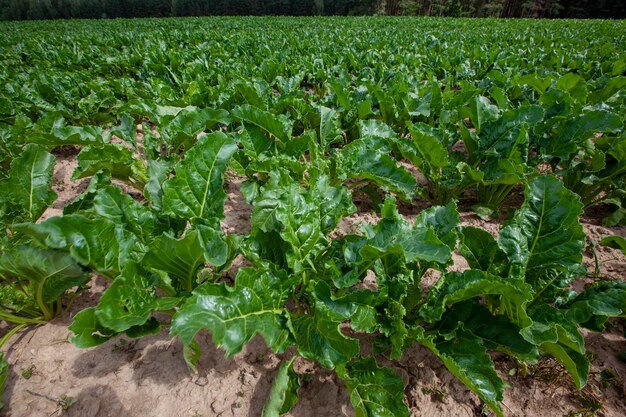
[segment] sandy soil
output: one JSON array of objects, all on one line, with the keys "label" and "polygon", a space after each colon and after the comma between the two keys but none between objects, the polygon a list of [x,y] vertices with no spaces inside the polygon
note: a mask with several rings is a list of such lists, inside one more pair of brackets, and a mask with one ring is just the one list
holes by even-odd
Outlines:
[{"label": "sandy soil", "polygon": [[[222,352],[212,345],[208,334],[202,334],[203,355],[196,374],[189,373],[184,361],[180,343],[168,337],[167,332],[138,340],[118,339],[97,348],[80,350],[68,342],[70,318],[83,308],[94,305],[107,284],[106,279],[95,277],[90,289],[82,293],[64,316],[45,325],[24,330],[11,339],[3,349],[11,366],[4,397],[6,404],[0,415],[16,417],[45,416],[177,416],[259,416],[281,359],[292,354],[274,355],[259,337],[232,359],[225,359]],[[547,359],[525,369],[504,356],[494,356],[498,371],[510,387],[505,393],[504,408],[507,416],[596,416],[619,417],[626,415],[626,364],[617,360],[617,353],[626,350],[623,322],[612,321],[604,334],[586,334],[587,347],[594,359],[588,385],[582,392],[576,391],[562,367]],[[406,383],[406,399],[413,416],[473,416],[490,415],[475,395],[470,392],[425,348],[414,345],[393,367]],[[300,359],[295,366],[304,376],[298,405],[289,415],[296,417],[334,417],[354,415],[345,386],[333,373]],[[57,155],[54,186],[59,198],[43,218],[61,214],[62,208],[87,187],[88,180],[70,181],[76,157],[71,151]],[[238,191],[240,180],[230,176],[226,187],[229,197],[225,210],[224,229],[229,232],[247,233],[251,209]],[[626,280],[626,258],[616,250],[597,246],[601,275]],[[612,234],[626,235],[626,228],[604,229],[592,216],[584,221],[584,228],[596,244],[603,235]],[[374,223],[377,219],[375,214],[362,211],[342,221],[340,228],[343,233],[354,231],[360,223]],[[496,221],[484,221],[470,213],[462,213],[462,224],[482,227],[495,234],[500,226]],[[593,254],[590,250],[584,257],[592,277],[595,269]],[[460,256],[455,255],[455,269],[463,269],[468,266]],[[436,273],[425,277],[425,284],[435,282]],[[591,279],[586,278],[576,285],[581,287]],[[406,210],[408,219],[416,214]],[[380,363],[390,364],[381,357]]]}]

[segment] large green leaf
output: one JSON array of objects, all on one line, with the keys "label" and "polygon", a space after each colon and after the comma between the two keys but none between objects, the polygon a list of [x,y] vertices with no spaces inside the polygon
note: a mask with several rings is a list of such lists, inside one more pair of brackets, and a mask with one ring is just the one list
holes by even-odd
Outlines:
[{"label": "large green leaf", "polygon": [[321,281],[316,283],[312,294],[315,297],[316,301],[323,302],[328,309],[331,315],[338,321],[350,320],[351,327],[355,330],[371,333],[378,327],[376,306],[379,302],[380,295],[374,292],[367,290],[362,290],[350,292],[346,294],[338,295],[332,294],[330,286],[325,282]]},{"label": "large green leaf", "polygon": [[71,215],[62,217],[54,217],[38,224],[23,223],[15,226],[17,232],[31,237],[46,248],[68,251],[80,264],[88,266],[98,272],[110,277],[116,276],[131,257],[137,243],[135,236],[107,219],[99,218],[91,220],[79,215]]},{"label": "large green leaf", "polygon": [[204,131],[216,129],[219,124],[227,125],[231,123],[228,111],[221,109],[213,109],[209,108],[199,109],[189,107],[183,109],[173,118],[161,126],[160,132],[173,151],[192,146],[196,139],[197,135]]},{"label": "large green leaf", "polygon": [[590,138],[593,133],[600,132],[613,133],[618,131],[623,125],[622,117],[614,113],[604,110],[592,110],[577,117],[566,119],[566,122],[559,126],[556,130],[553,135],[545,138],[541,141],[542,151],[544,158],[558,158],[566,161],[571,155],[576,152],[579,144],[583,141]]},{"label": "large green leaf", "polygon": [[63,214],[66,215],[78,213],[89,210],[93,207],[93,202],[99,190],[111,184],[111,176],[109,172],[101,171],[92,177],[86,190],[75,198],[72,202],[63,208]]},{"label": "large green leaf", "polygon": [[585,355],[572,350],[567,347],[560,344],[552,343],[544,343],[541,347],[542,352],[544,352],[552,356],[561,363],[572,377],[575,385],[578,389],[582,389],[586,384],[589,372],[589,361]]},{"label": "large green leaf", "polygon": [[519,146],[526,150],[528,140],[527,136],[523,134],[525,125],[534,125],[541,121],[544,115],[543,109],[540,106],[533,105],[529,106],[524,106],[503,113],[501,117],[493,121],[482,126],[482,130],[478,136],[478,155],[470,155],[470,161],[484,158],[488,156],[501,157],[510,157],[514,149]]},{"label": "large green leaf", "polygon": [[359,342],[355,339],[350,338],[345,336],[339,329],[341,322],[332,316],[330,311],[326,305],[320,302],[316,302],[313,314],[302,315],[292,319],[296,342],[299,354],[304,357],[316,361],[326,368],[331,369],[346,363],[353,357],[359,353]]},{"label": "large green leaf", "polygon": [[[499,240],[500,247],[508,254],[512,265],[518,268],[520,277],[524,276],[527,283],[531,284],[537,296],[549,296],[553,290],[566,284],[569,279],[584,272],[581,266],[585,235],[577,217],[582,213],[582,205],[578,197],[572,192],[566,189],[560,181],[553,176],[538,177],[526,186],[525,200],[522,206],[516,213],[511,226],[502,231]],[[515,252],[524,253],[521,257],[510,256]],[[526,245],[528,250],[522,247]]]},{"label": "large green leaf", "polygon": [[238,148],[232,138],[219,131],[208,135],[199,140],[197,144],[187,152],[184,160],[176,166],[176,176],[163,183],[163,211],[183,219],[192,219],[197,218],[215,222],[223,217],[223,207],[226,195],[223,189],[223,177],[228,161]]},{"label": "large green leaf", "polygon": [[504,416],[500,403],[503,399],[504,383],[497,374],[493,362],[480,338],[461,328],[454,333],[445,338],[441,337],[435,338],[431,336],[420,341],[438,356],[450,372],[458,378],[493,410],[499,416]]},{"label": "large green leaf", "polygon": [[355,417],[408,417],[410,413],[404,402],[404,384],[401,378],[389,368],[379,368],[373,357],[357,358],[346,365],[337,368],[337,374],[345,383],[350,394],[350,399],[355,411]]},{"label": "large green leaf", "polygon": [[470,114],[470,118],[477,133],[480,133],[482,125],[492,122],[498,118],[499,110],[497,106],[491,104],[487,97],[478,96],[469,101]]},{"label": "large green leaf", "polygon": [[420,312],[422,318],[430,324],[440,320],[449,305],[476,297],[490,295],[502,295],[514,308],[519,320],[515,320],[518,325],[528,325],[529,321],[525,311],[526,304],[531,300],[530,287],[519,280],[507,280],[480,270],[471,269],[463,272],[449,272],[439,279],[433,288],[429,291],[426,303],[421,307]]},{"label": "large green leaf", "polygon": [[[287,265],[297,272],[301,271],[309,259],[317,253],[324,247],[325,238],[321,230],[321,211],[332,210],[346,210],[341,206],[352,207],[349,201],[334,201],[336,197],[342,198],[347,194],[339,192],[338,196],[332,195],[333,191],[328,188],[320,189],[321,193],[313,193],[320,198],[324,198],[322,192],[328,192],[327,197],[331,198],[327,207],[320,207],[320,200],[315,200],[309,191],[296,184],[283,172],[273,171],[268,182],[262,189],[254,203],[252,218],[253,236],[259,237],[268,232],[278,232],[283,240],[289,245],[289,249],[284,253]],[[337,220],[336,213],[333,218],[323,218],[332,224]]]},{"label": "large green leaf", "polygon": [[322,149],[326,149],[333,143],[343,140],[339,118],[336,111],[328,107],[320,106],[320,115],[319,138]]},{"label": "large green leaf", "polygon": [[604,236],[600,242],[601,245],[621,250],[626,256],[626,238],[622,236],[614,235],[610,236]]},{"label": "large green leaf", "polygon": [[292,367],[295,356],[289,361],[283,361],[280,366],[262,413],[262,417],[277,417],[287,413],[294,407],[298,400],[298,396],[297,392],[300,387],[300,377],[293,369]]},{"label": "large green leaf", "polygon": [[455,248],[457,239],[457,227],[460,223],[460,219],[456,204],[453,200],[445,206],[434,206],[422,211],[415,219],[415,227],[432,227],[438,238],[452,250]]},{"label": "large green leaf", "polygon": [[[98,346],[119,335],[120,334],[102,325],[96,317],[96,307],[90,307],[83,310],[74,316],[72,324],[67,328],[75,334],[68,339],[75,345],[80,348],[88,348]],[[138,338],[153,334],[159,333],[161,328],[160,323],[152,317],[143,325],[130,327],[125,333],[129,337],[134,338]]]},{"label": "large green leaf", "polygon": [[126,331],[135,326],[143,326],[155,311],[173,309],[180,300],[176,298],[160,298],[157,293],[158,276],[144,270],[136,263],[128,262],[121,273],[101,296],[95,314],[100,324],[116,332]]},{"label": "large green leaf", "polygon": [[205,230],[189,230],[183,238],[177,239],[165,234],[158,237],[149,245],[149,249],[142,261],[144,266],[166,272],[172,281],[171,285],[179,291],[191,291],[196,285],[194,278],[199,269],[206,261],[218,266],[225,262],[227,249],[226,244],[217,232],[209,228]]},{"label": "large green leaf", "polygon": [[426,176],[436,175],[441,169],[450,165],[449,155],[447,150],[440,140],[420,125],[409,124],[408,127],[411,134],[412,141],[399,141],[400,147],[402,154]]},{"label": "large green leaf", "polygon": [[604,330],[604,325],[607,319],[611,317],[622,317],[626,315],[626,283],[622,281],[613,281],[611,282],[598,282],[587,288],[568,303],[567,312],[567,316],[573,321],[587,328],[598,331]]},{"label": "large green leaf", "polygon": [[438,330],[443,333],[450,333],[460,326],[482,340],[483,344],[489,349],[502,351],[519,359],[531,361],[536,361],[540,358],[537,347],[523,338],[520,333],[521,329],[514,324],[504,315],[494,315],[485,307],[473,299],[455,304],[445,313],[441,321],[437,326]]},{"label": "large green leaf", "polygon": [[145,206],[139,203],[129,195],[122,192],[119,187],[111,186],[107,186],[98,191],[93,200],[93,204],[94,210],[98,216],[108,219],[117,224],[122,225],[145,243],[150,241],[157,225],[157,220],[155,215]]},{"label": "large green leaf", "polygon": [[121,145],[111,144],[102,144],[95,146],[88,146],[84,148],[77,157],[78,164],[72,176],[73,180],[96,175],[101,170],[108,172],[115,178],[124,181],[130,181],[135,183],[142,187],[147,181],[147,177],[146,168],[142,160],[134,156],[133,151]]},{"label": "large green leaf", "polygon": [[326,234],[332,231],[337,225],[341,219],[353,213],[356,209],[352,201],[352,197],[349,190],[343,186],[339,186],[335,187],[330,184],[330,178],[324,174],[315,178],[310,192],[311,198],[318,206],[320,213],[322,233]]},{"label": "large green leaf", "polygon": [[[402,217],[397,211],[394,197],[388,197],[382,208],[382,219],[373,227],[367,229],[367,238],[360,241],[354,249],[350,249],[347,254],[350,261],[363,264],[359,269],[366,270],[365,266],[376,260],[384,257],[384,264],[387,272],[391,273],[406,263],[421,261],[445,264],[451,259],[451,248],[440,240],[433,225],[440,228],[441,235],[445,236],[452,230],[446,220],[438,221],[437,209],[433,209],[419,218],[414,227]],[[358,254],[352,252],[358,249]]]},{"label": "large green leaf", "polygon": [[349,178],[361,178],[370,180],[385,191],[394,193],[404,200],[410,201],[414,195],[417,184],[416,179],[406,169],[399,167],[396,160],[390,156],[390,147],[384,140],[374,136],[368,136],[350,143],[343,148],[340,153],[344,171]]},{"label": "large green leaf", "polygon": [[301,271],[305,262],[311,253],[315,251],[319,244],[324,242],[324,237],[321,232],[320,216],[317,205],[313,202],[309,195],[303,193],[301,188],[294,185],[284,190],[281,200],[281,207],[276,213],[276,218],[281,224],[280,234],[283,239],[290,244],[290,250],[286,253],[286,257],[288,264],[296,272]]},{"label": "large green leaf", "polygon": [[66,290],[83,285],[89,280],[89,276],[83,269],[68,253],[39,249],[35,247],[23,245],[5,252],[0,257],[0,275],[16,277],[22,286],[27,281],[31,296],[36,297],[45,303],[50,303],[58,299]]},{"label": "large green leaf", "polygon": [[108,142],[111,138],[103,133],[103,129],[96,126],[56,126],[45,132],[37,132],[28,139],[35,143],[51,148],[67,145],[88,145]]},{"label": "large green leaf", "polygon": [[54,167],[56,163],[55,159],[44,147],[30,143],[23,148],[21,154],[12,161],[7,179],[0,181],[0,220],[9,223],[17,223],[21,221],[36,221],[58,196],[51,188]]},{"label": "large green leaf", "polygon": [[209,330],[216,345],[224,349],[228,357],[240,352],[244,345],[252,339],[256,334],[260,334],[275,352],[283,352],[292,341],[287,326],[287,312],[284,305],[289,293],[282,288],[281,279],[270,272],[259,271],[254,268],[239,269],[233,288],[222,284],[205,283],[194,290],[193,294],[173,317],[171,335],[180,337],[184,344],[190,344],[198,332],[203,329]]},{"label": "large green leaf", "polygon": [[278,140],[281,148],[284,148],[291,137],[292,126],[288,121],[271,113],[247,104],[234,109],[231,114],[236,118],[240,120],[245,124],[249,124],[257,127],[269,134],[274,138]]},{"label": "large green leaf", "polygon": [[495,275],[499,275],[508,273],[508,264],[506,254],[501,250],[493,236],[488,232],[482,229],[473,227],[463,227],[461,231],[461,241],[459,247],[459,253],[465,258],[472,269],[476,269],[491,273]]},{"label": "large green leaf", "polygon": [[87,348],[97,346],[118,335],[115,331],[106,328],[99,323],[96,316],[96,307],[91,307],[81,311],[74,316],[72,324],[67,328],[75,334],[70,337],[70,341],[79,348]]}]

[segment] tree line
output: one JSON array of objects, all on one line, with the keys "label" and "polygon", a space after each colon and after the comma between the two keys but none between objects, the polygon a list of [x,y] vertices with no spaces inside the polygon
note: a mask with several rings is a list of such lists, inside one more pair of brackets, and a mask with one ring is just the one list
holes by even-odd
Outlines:
[{"label": "tree line", "polygon": [[626,18],[626,2],[611,0],[471,0],[467,1],[455,0],[0,0],[0,18],[6,20],[36,20],[65,18],[116,18],[225,15],[287,15],[300,16],[323,15],[412,15],[468,17],[505,17],[552,18]]}]

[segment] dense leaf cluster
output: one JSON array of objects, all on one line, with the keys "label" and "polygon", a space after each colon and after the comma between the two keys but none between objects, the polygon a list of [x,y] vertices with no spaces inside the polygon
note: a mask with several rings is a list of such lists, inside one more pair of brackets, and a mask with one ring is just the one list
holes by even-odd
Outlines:
[{"label": "dense leaf cluster", "polygon": [[[259,334],[273,351],[291,356],[280,368],[263,415],[276,417],[296,404],[300,380],[292,365],[297,355],[334,370],[347,386],[356,414],[407,416],[402,380],[389,368],[379,367],[377,354],[396,359],[417,342],[431,350],[446,366],[500,416],[504,384],[496,372],[489,352],[498,351],[531,363],[548,354],[563,364],[579,389],[586,383],[590,367],[580,328],[602,331],[608,317],[625,316],[626,283],[602,280],[577,293],[569,284],[586,272],[581,260],[586,238],[578,219],[586,208],[601,204],[612,209],[607,225],[625,222],[626,138],[624,133],[625,75],[623,23],[479,21],[462,20],[452,29],[445,21],[266,19],[180,20],[99,23],[100,35],[82,22],[57,22],[39,29],[25,23],[3,33],[0,102],[0,224],[5,232],[0,239],[0,319],[16,325],[0,344],[25,325],[49,321],[96,272],[112,281],[97,303],[73,316],[71,341],[79,347],[94,347],[123,334],[133,338],[159,332],[164,326],[183,343],[185,361],[195,370],[201,351],[195,336],[204,331],[231,357]],[[78,147],[73,180],[89,178],[87,190],[62,207],[64,215],[40,220],[57,198],[52,186],[57,151]],[[482,229],[461,226],[457,206],[471,207],[482,216],[499,216],[502,206],[518,194],[521,200],[495,237]],[[237,187],[250,208],[249,230],[224,231],[226,181]],[[348,231],[340,227],[365,194],[375,204],[376,222]],[[400,211],[398,200],[410,205],[419,197],[433,204],[409,220]],[[451,267],[454,250],[467,260],[469,268],[461,272]],[[441,276],[432,288],[426,287],[421,278],[433,271]],[[613,236],[604,243],[623,247],[623,240]],[[260,31],[261,25],[275,25],[274,31]],[[0,365],[0,383],[7,370]]]}]

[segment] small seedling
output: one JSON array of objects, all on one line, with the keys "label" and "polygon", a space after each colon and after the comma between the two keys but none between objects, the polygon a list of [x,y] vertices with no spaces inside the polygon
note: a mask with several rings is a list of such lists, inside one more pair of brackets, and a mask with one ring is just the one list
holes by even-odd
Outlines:
[{"label": "small seedling", "polygon": [[131,342],[125,339],[121,339],[112,347],[111,351],[112,353],[127,352],[132,352],[136,344],[136,340]]},{"label": "small seedling", "polygon": [[76,401],[75,399],[71,397],[64,394],[59,397],[59,399],[57,403],[60,408],[64,411],[67,411]]},{"label": "small seedling", "polygon": [[447,393],[445,389],[436,387],[437,386],[432,386],[434,387],[422,387],[421,392],[426,395],[430,395],[430,396],[432,400],[437,402],[444,403],[447,395]]},{"label": "small seedling", "polygon": [[618,376],[613,369],[609,368],[605,368],[607,369],[602,370],[600,374],[597,376],[598,380],[602,385],[603,388],[607,388],[612,385],[615,385],[618,381]]},{"label": "small seedling", "polygon": [[30,367],[22,371],[21,376],[25,379],[27,380],[31,378],[34,372],[35,367],[36,366],[32,365]]}]

